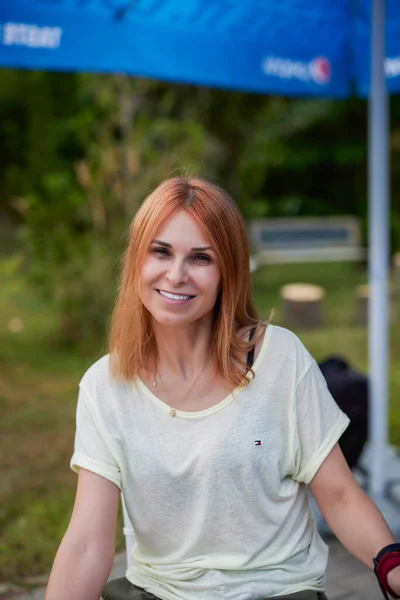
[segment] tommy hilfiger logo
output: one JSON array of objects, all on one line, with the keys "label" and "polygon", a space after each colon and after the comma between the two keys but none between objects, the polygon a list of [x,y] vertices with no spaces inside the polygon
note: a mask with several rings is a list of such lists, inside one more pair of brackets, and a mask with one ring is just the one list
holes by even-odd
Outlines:
[{"label": "tommy hilfiger logo", "polygon": [[261,440],[255,440],[254,443],[255,446],[259,446],[263,444],[262,443]]}]

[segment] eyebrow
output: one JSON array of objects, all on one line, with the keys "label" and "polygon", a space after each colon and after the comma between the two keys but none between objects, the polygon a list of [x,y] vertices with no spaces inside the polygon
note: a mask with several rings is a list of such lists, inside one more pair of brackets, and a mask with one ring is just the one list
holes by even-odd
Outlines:
[{"label": "eyebrow", "polygon": [[[152,239],[151,243],[155,243],[164,247],[168,248],[172,248],[172,245],[166,242],[160,241],[162,240],[155,240],[157,239],[153,240]],[[192,246],[191,251],[195,251],[199,252],[200,251],[211,250],[213,249],[209,246],[206,246],[202,247],[193,247]]]}]

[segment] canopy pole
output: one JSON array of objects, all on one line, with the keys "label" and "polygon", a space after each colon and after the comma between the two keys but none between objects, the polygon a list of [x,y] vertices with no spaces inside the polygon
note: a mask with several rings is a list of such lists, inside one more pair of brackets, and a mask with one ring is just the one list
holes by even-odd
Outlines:
[{"label": "canopy pole", "polygon": [[389,309],[388,295],[389,255],[389,195],[388,98],[384,68],[385,54],[385,0],[372,0],[371,84],[368,109],[369,157],[368,191],[369,199],[369,271],[370,291],[369,314],[369,362],[370,384],[370,408],[369,435],[371,447],[371,459],[369,473],[369,492],[376,497],[383,497],[385,490],[385,452],[387,445],[388,403],[388,343]]}]

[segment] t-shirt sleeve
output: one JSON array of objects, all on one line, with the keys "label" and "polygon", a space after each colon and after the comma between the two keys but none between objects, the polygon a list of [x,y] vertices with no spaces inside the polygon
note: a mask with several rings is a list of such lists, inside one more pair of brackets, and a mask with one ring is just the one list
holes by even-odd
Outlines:
[{"label": "t-shirt sleeve", "polygon": [[89,395],[81,385],[79,392],[76,416],[76,429],[74,451],[70,464],[71,469],[78,474],[79,468],[83,468],[93,472],[111,481],[121,489],[121,475],[120,470],[107,443],[107,438],[106,433],[99,417]]},{"label": "t-shirt sleeve", "polygon": [[312,360],[304,375],[297,385],[293,400],[291,417],[292,421],[292,458],[293,470],[292,477],[297,481],[309,484],[324,461],[348,426],[350,420],[339,407],[329,392],[326,382],[316,362]]}]

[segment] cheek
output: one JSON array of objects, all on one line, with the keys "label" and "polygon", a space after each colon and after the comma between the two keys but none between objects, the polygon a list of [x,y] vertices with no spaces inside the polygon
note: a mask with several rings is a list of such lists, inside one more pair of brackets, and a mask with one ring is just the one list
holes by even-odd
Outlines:
[{"label": "cheek", "polygon": [[148,282],[151,276],[151,264],[150,266],[147,260],[142,266],[140,273],[141,288],[143,289],[143,288]]},{"label": "cheek", "polygon": [[151,284],[154,279],[161,274],[163,270],[162,263],[150,257],[143,263],[141,270],[141,277],[142,285]]},{"label": "cheek", "polygon": [[218,267],[214,267],[203,275],[201,279],[202,281],[201,286],[211,295],[216,295],[220,289],[221,281],[221,276],[220,271]]},{"label": "cheek", "polygon": [[139,293],[140,297],[142,301],[146,306],[147,303],[147,299],[150,293],[149,289],[154,281],[155,278],[156,266],[151,258],[145,260],[140,270]]}]

